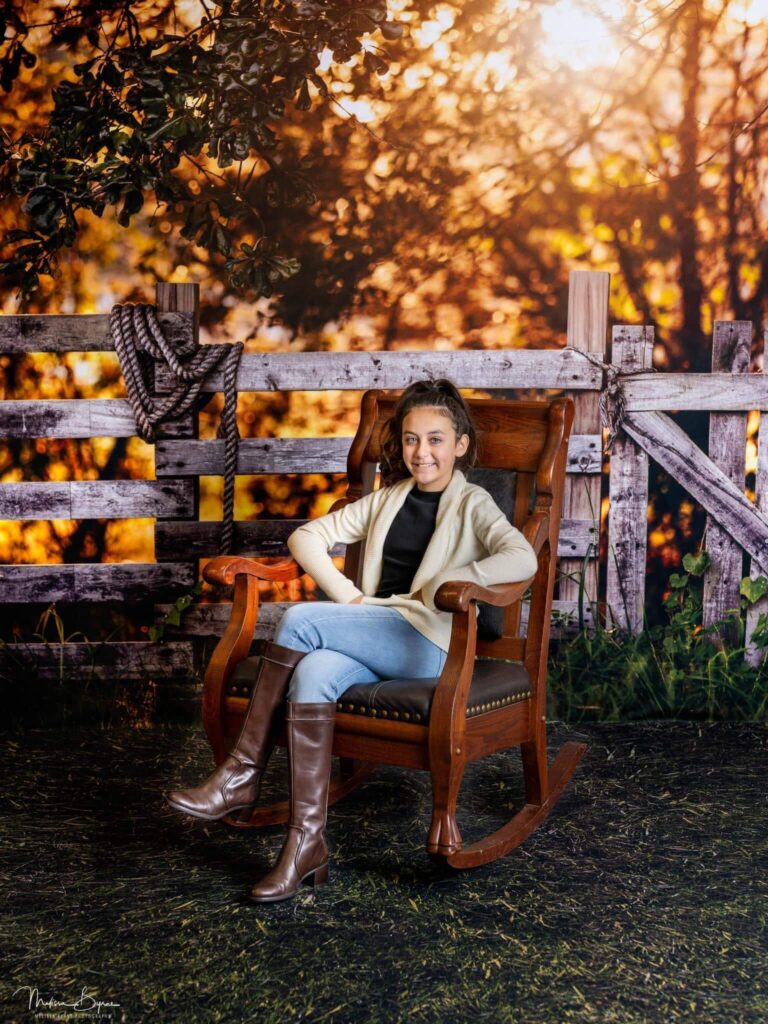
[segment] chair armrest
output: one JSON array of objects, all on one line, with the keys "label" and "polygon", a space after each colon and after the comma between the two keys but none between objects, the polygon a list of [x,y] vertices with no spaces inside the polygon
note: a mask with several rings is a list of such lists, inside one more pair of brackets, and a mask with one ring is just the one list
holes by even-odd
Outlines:
[{"label": "chair armrest", "polygon": [[514,583],[493,585],[488,587],[472,582],[464,581],[447,581],[440,586],[435,595],[434,602],[439,609],[452,612],[466,612],[471,602],[479,600],[495,606],[506,606],[522,598],[534,578],[532,575],[529,579]]},{"label": "chair armrest", "polygon": [[539,510],[531,514],[524,524],[521,531],[526,539],[531,545],[537,555],[538,555],[549,534],[550,517],[548,512]]},{"label": "chair armrest", "polygon": [[303,574],[303,570],[296,561],[290,558],[269,566],[255,559],[226,555],[214,558],[204,567],[203,576],[207,582],[229,585],[233,584],[238,575],[252,576],[260,579],[278,582],[282,582],[298,579]]}]

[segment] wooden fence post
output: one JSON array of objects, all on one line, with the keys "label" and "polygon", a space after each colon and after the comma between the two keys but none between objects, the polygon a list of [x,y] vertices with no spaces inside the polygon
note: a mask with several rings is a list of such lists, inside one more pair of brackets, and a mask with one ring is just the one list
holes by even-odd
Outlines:
[{"label": "wooden fence post", "polygon": [[[611,624],[623,631],[637,634],[643,630],[646,568],[648,491],[648,455],[628,436],[621,431],[613,442],[610,459],[607,570],[607,616]],[[613,330],[611,362],[625,372],[651,368],[654,337],[654,328],[639,326],[615,326]]]},{"label": "wooden fence post", "polygon": [[[761,412],[759,420],[757,461],[755,485],[756,505],[759,511],[768,514],[768,413]],[[750,665],[758,668],[763,658],[764,652],[752,645],[751,640],[761,614],[768,614],[768,594],[747,608],[745,640],[746,649],[745,658]],[[750,570],[750,577],[754,579],[764,574],[759,564],[751,559]],[[764,359],[763,372],[765,372],[765,356],[768,352],[768,327],[764,333]]]},{"label": "wooden fence post", "polygon": [[[706,528],[706,548],[712,562],[705,575],[703,595],[703,625],[707,626],[725,618],[727,613],[740,608],[739,584],[742,577],[743,548],[708,514]],[[710,417],[709,442],[709,458],[738,486],[744,488],[746,448],[746,413],[733,412],[719,413],[711,412]],[[752,321],[717,322],[714,326],[712,357],[712,372],[739,374],[748,372],[752,332]]]},{"label": "wooden fence post", "polygon": [[[195,283],[185,284],[173,284],[158,282],[156,286],[156,306],[158,314],[166,312],[176,312],[188,314],[191,321],[190,332],[196,343],[199,336],[199,285]],[[198,413],[193,409],[180,418],[162,425],[157,432],[157,440],[172,438],[198,439],[199,433]],[[193,498],[191,514],[184,517],[173,517],[195,522],[199,520],[199,501],[200,483],[198,475],[191,478],[193,486]],[[157,562],[159,553],[167,558],[168,552],[162,550],[163,546],[158,526],[162,529],[162,523],[156,518],[154,532],[155,558]],[[196,558],[190,565],[193,580],[198,580],[199,568]],[[185,561],[185,552],[180,550],[175,553],[174,560]],[[164,695],[167,699],[170,695],[166,689]],[[183,481],[184,477],[177,478]]]},{"label": "wooden fence post", "polygon": [[[569,302],[567,326],[567,345],[574,349],[591,352],[604,362],[606,345],[610,275],[606,272],[572,271],[569,280]],[[562,518],[592,520],[595,526],[595,539],[599,538],[601,503],[601,475],[566,476]],[[601,434],[599,403],[599,391],[573,393],[575,408],[573,434]],[[560,564],[559,600],[577,601],[579,593],[579,576],[583,567],[583,559],[562,558]],[[595,557],[588,562],[584,584],[587,601],[598,601],[598,542],[595,551]]]}]

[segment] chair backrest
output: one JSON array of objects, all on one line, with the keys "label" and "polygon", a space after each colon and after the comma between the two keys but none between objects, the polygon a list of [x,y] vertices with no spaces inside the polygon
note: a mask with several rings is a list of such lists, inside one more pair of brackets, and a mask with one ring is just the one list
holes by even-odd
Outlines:
[{"label": "chair backrest", "polygon": [[[477,470],[491,470],[515,476],[513,507],[504,509],[513,525],[521,529],[534,507],[550,511],[552,520],[549,541],[554,557],[559,531],[568,439],[573,418],[573,400],[567,397],[537,402],[502,399],[467,399],[478,433]],[[374,489],[385,424],[392,415],[401,392],[370,390],[362,396],[360,425],[347,456],[348,490],[344,502],[355,500]],[[477,654],[489,657],[521,660],[526,646],[519,638],[521,609],[519,602],[505,609],[502,637],[496,641],[477,642]],[[364,551],[364,541],[347,547],[344,573],[359,585]],[[545,613],[547,624],[551,613],[552,587],[550,585]]]}]

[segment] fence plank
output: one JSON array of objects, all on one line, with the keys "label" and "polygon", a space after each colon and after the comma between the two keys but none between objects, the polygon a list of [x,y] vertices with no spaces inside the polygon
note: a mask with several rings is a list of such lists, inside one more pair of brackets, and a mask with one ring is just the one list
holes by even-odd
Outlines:
[{"label": "fence plank", "polygon": [[[114,351],[114,344],[110,334],[108,314],[24,314],[0,316],[0,353],[75,352],[85,352]],[[180,344],[189,337],[192,318],[185,312],[160,313],[159,320],[166,336],[173,344]]]},{"label": "fence plank", "polygon": [[[712,562],[704,577],[702,619],[705,627],[725,618],[728,612],[739,614],[740,602],[739,587],[743,569],[743,552],[741,547],[712,516],[708,514],[706,528],[706,548]],[[735,485],[743,488],[745,476],[747,419],[745,413],[710,413],[709,457]],[[718,322],[714,324],[712,358],[712,372],[746,375],[749,369],[752,332],[752,321]],[[730,629],[731,638],[735,637],[735,629]]]},{"label": "fence plank", "polygon": [[624,416],[623,429],[686,489],[741,545],[763,567],[762,572],[768,572],[768,517],[762,513],[748,500],[740,489],[699,449],[685,432],[667,416],[657,412],[640,412]]},{"label": "fence plank", "polygon": [[[0,435],[9,438],[43,438],[47,437],[64,438],[129,437],[136,435],[136,426],[128,400],[118,399],[63,399],[59,400],[9,400],[0,402]],[[190,414],[164,424],[164,436],[182,437],[192,419]]]},{"label": "fence plank", "polygon": [[[610,461],[609,492],[609,524],[607,562],[607,611],[613,625],[625,632],[638,633],[643,630],[647,536],[648,478],[648,456],[632,439],[620,432],[613,442]],[[652,365],[654,332],[652,327],[630,327],[618,326],[613,329],[611,362],[625,372],[632,372]]]},{"label": "fence plank", "polygon": [[756,409],[768,411],[768,375],[754,373],[735,376],[729,373],[655,373],[647,375],[639,375],[628,380],[624,384],[625,405],[627,412],[688,410],[746,412]]},{"label": "fence plank", "polygon": [[[758,445],[755,487],[757,509],[768,518],[768,414],[761,414],[759,421],[757,445]],[[745,643],[746,647],[745,658],[750,665],[757,667],[762,662],[765,652],[754,645],[752,641],[752,636],[756,629],[760,616],[768,613],[768,594],[747,608],[746,619]],[[754,579],[766,573],[754,559],[750,562],[750,577]],[[766,328],[764,341],[765,349],[768,352],[768,330]]]},{"label": "fence plank", "polygon": [[0,604],[19,603],[38,603],[121,600],[126,601],[139,601],[189,591],[195,585],[196,574],[194,565],[180,564],[120,563],[79,564],[0,566]]},{"label": "fence plank", "polygon": [[54,483],[40,482],[0,484],[0,519],[17,520],[84,519],[98,518],[105,519],[139,518],[144,517],[172,518],[190,515],[194,507],[194,482],[190,480],[169,480],[155,481],[133,480],[99,480]]},{"label": "fence plank", "polygon": [[[243,475],[298,473],[346,473],[348,453],[352,437],[305,438],[276,438],[242,439],[239,446],[237,473]],[[221,475],[224,468],[224,440],[170,441],[159,440],[155,448],[155,469],[157,477],[192,475]],[[602,438],[600,434],[572,436],[569,443],[567,472],[571,473],[588,474],[601,472]]]},{"label": "fence plank", "polygon": [[[568,345],[571,349],[589,351],[604,361],[606,344],[610,274],[603,272],[589,272],[575,271],[570,274],[568,321]],[[591,519],[599,530],[600,511],[601,475],[578,479],[572,476],[566,476],[562,515],[570,519]],[[575,409],[573,432],[577,434],[599,434],[601,430],[598,392],[574,395]],[[576,601],[579,590],[579,581],[576,575],[582,571],[582,561],[571,558],[561,560],[560,569],[559,599],[567,601]],[[598,561],[593,559],[587,567],[584,588],[589,599],[596,601],[598,597]],[[574,578],[565,578],[565,574],[572,574]]]},{"label": "fence plank", "polygon": [[[165,634],[176,636],[219,636],[223,633],[230,618],[232,606],[228,601],[204,605],[197,604],[184,611],[180,627],[165,626]],[[577,628],[578,610],[576,602],[566,602],[555,599],[552,610],[553,614],[550,636],[554,638],[570,634]],[[254,639],[271,639],[284,610],[297,602],[261,602]],[[155,606],[156,622],[160,622],[173,609],[171,604]],[[584,613],[585,624],[594,625],[592,610],[585,606]],[[523,634],[528,618],[529,604],[525,602],[522,607]]]},{"label": "fence plank", "polygon": [[[157,522],[155,530],[155,556],[158,562],[178,561],[188,555],[196,557],[211,557],[220,553],[221,522],[199,522]],[[255,557],[282,556],[288,553],[286,543],[288,536],[307,520],[286,519],[246,521],[235,523],[235,553]],[[558,552],[561,557],[584,557],[591,544],[593,551],[597,546],[592,520],[575,521],[562,521]],[[342,556],[345,552],[345,545],[335,545],[331,552],[332,556]]]},{"label": "fence plank", "polygon": [[6,676],[21,674],[32,680],[56,680],[74,673],[86,684],[89,678],[127,681],[161,679],[189,679],[193,674],[193,645],[191,641],[164,642],[159,644],[132,642],[24,644],[8,644],[0,647],[0,673]]},{"label": "fence plank", "polygon": [[[446,377],[459,382],[463,388],[493,389],[538,388],[600,389],[601,371],[570,349],[555,350],[506,349],[502,350],[404,351],[249,353],[243,354],[237,378],[238,391],[272,391],[363,390],[371,388],[398,389],[407,387],[413,380],[423,377]],[[204,391],[220,391],[223,387],[223,372],[215,369],[205,381]],[[158,390],[169,390],[172,385],[172,374],[163,370],[158,372]]]}]

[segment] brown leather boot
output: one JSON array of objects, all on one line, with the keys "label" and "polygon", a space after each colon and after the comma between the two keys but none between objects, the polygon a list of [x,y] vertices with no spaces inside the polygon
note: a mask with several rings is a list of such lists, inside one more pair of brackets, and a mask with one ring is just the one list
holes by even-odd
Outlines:
[{"label": "brown leather boot", "polygon": [[269,641],[265,646],[259,663],[250,701],[239,737],[227,756],[203,784],[193,789],[172,791],[164,795],[170,806],[189,815],[207,820],[218,820],[226,815],[241,812],[241,821],[248,817],[257,803],[263,772],[276,741],[286,692],[294,669],[305,653]]},{"label": "brown leather boot", "polygon": [[286,725],[289,759],[290,811],[287,837],[276,864],[251,890],[250,899],[255,902],[280,901],[294,896],[303,880],[315,886],[327,880],[329,856],[324,833],[327,815],[327,805],[331,766],[331,756],[336,710],[336,702],[302,703],[288,701],[286,712]]}]

